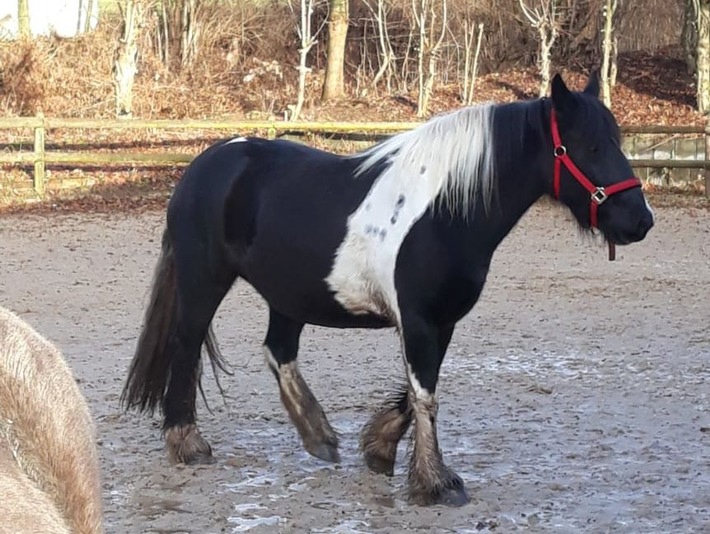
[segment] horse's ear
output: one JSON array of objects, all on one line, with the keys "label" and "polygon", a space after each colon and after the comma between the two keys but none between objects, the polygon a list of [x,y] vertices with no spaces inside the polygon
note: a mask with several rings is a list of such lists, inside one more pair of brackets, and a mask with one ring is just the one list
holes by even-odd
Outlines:
[{"label": "horse's ear", "polygon": [[590,73],[588,81],[586,86],[583,92],[598,98],[600,93],[599,76],[599,72],[595,69]]},{"label": "horse's ear", "polygon": [[566,108],[568,108],[573,99],[571,91],[567,87],[560,74],[558,72],[553,78],[551,84],[551,93],[553,105],[558,112],[563,113]]}]

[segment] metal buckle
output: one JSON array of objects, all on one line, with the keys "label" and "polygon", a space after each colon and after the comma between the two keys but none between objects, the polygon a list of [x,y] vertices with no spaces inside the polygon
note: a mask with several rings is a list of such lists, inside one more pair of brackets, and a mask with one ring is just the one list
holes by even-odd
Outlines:
[{"label": "metal buckle", "polygon": [[595,191],[591,193],[591,198],[595,203],[599,205],[603,203],[608,197],[603,187],[597,187]]},{"label": "metal buckle", "polygon": [[559,157],[558,158],[563,156],[567,153],[567,149],[564,145],[560,145],[560,146],[555,147],[553,152],[555,157]]}]

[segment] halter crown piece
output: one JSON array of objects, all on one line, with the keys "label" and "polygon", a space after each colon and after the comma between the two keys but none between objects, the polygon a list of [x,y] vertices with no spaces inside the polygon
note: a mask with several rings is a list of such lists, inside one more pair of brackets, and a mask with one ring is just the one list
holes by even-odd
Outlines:
[{"label": "halter crown piece", "polygon": [[[609,196],[634,187],[641,187],[641,182],[636,176],[605,187],[595,186],[574,163],[568,154],[566,148],[561,141],[555,109],[551,110],[551,130],[554,147],[554,176],[553,185],[554,199],[560,200],[560,185],[561,165],[563,164],[574,178],[590,193],[590,225],[594,228],[598,228],[598,207],[606,201]],[[613,244],[609,242],[609,259],[613,260],[615,255]]]}]

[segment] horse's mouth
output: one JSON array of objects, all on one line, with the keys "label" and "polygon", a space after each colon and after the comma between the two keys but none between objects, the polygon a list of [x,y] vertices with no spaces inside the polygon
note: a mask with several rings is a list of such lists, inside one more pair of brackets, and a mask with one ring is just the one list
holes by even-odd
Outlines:
[{"label": "horse's mouth", "polygon": [[630,244],[638,241],[641,239],[632,239],[627,237],[619,236],[612,236],[608,234],[604,234],[604,237],[607,242],[612,245],[617,245],[622,246]]},{"label": "horse's mouth", "polygon": [[650,227],[639,229],[633,232],[607,231],[603,232],[604,237],[607,242],[614,245],[618,245],[622,246],[642,241],[645,237],[650,229]]},{"label": "horse's mouth", "polygon": [[625,245],[641,241],[643,240],[654,225],[654,221],[652,216],[644,217],[640,218],[638,222],[622,228],[615,226],[608,228],[602,228],[603,235],[607,242],[616,245]]}]

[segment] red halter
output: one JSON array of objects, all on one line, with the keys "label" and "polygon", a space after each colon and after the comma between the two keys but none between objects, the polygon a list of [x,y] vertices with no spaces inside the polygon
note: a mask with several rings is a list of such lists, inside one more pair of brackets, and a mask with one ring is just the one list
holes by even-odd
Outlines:
[{"label": "red halter", "polygon": [[641,187],[641,182],[636,176],[611,185],[606,187],[597,187],[590,181],[574,163],[567,153],[567,149],[562,143],[559,132],[555,110],[553,108],[551,114],[551,129],[554,146],[554,154],[555,158],[554,167],[554,180],[553,184],[554,198],[559,200],[560,194],[560,184],[561,164],[564,164],[567,169],[573,176],[590,194],[590,222],[591,226],[596,228],[598,223],[598,207],[607,200],[608,197],[616,193],[635,187]]}]

